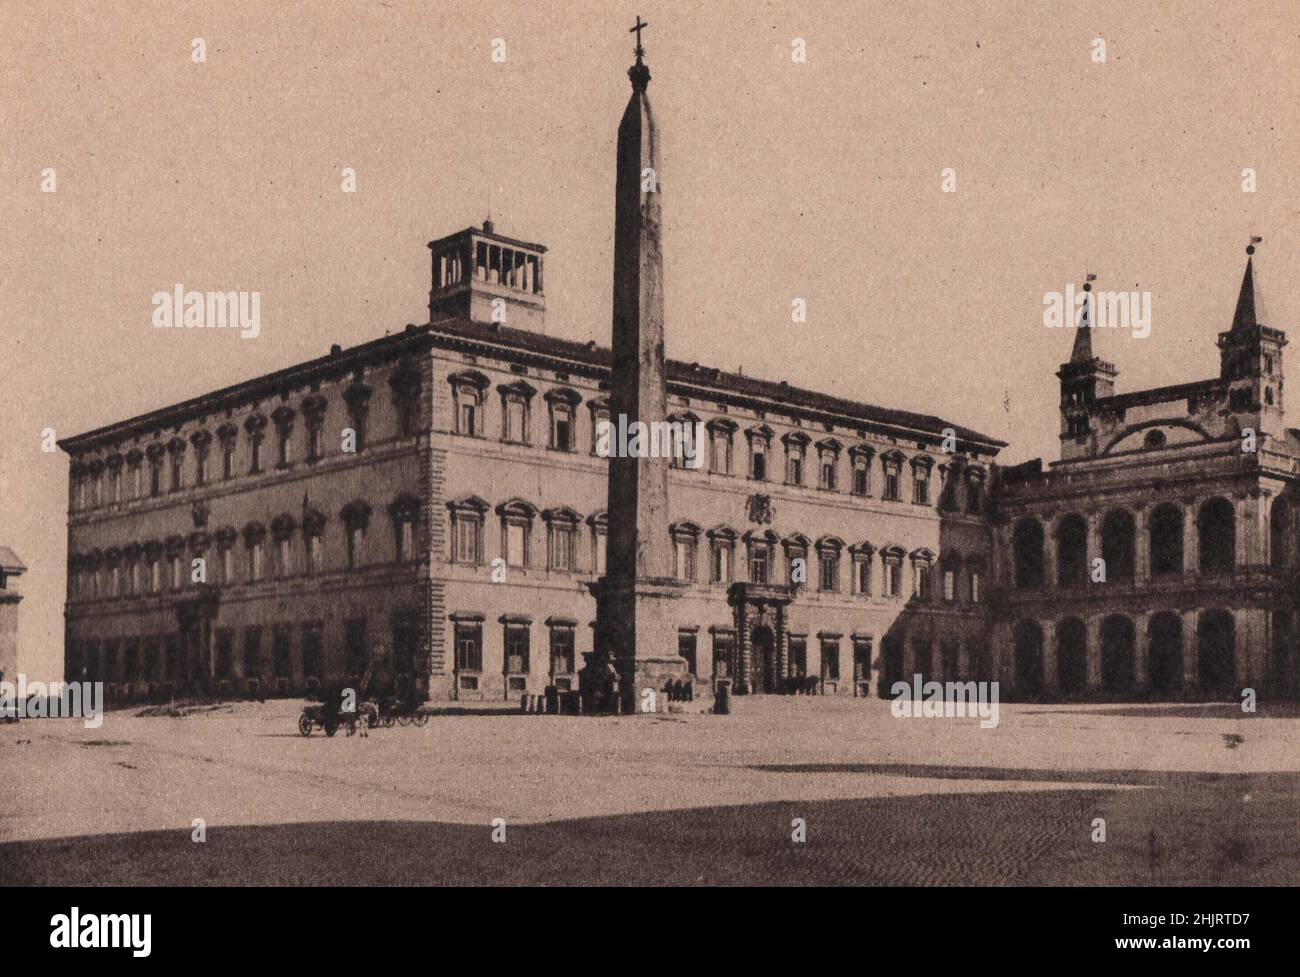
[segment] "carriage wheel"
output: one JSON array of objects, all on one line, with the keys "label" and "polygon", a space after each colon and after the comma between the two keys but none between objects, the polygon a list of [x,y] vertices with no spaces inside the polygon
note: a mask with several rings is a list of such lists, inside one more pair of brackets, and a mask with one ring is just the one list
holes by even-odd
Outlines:
[{"label": "carriage wheel", "polygon": [[304,712],[300,717],[298,723],[298,728],[301,735],[305,737],[310,736],[312,732],[314,724],[310,717]]},{"label": "carriage wheel", "polygon": [[410,725],[411,721],[411,717],[409,715],[401,714],[396,717],[396,720],[399,725],[403,727]]},{"label": "carriage wheel", "polygon": [[386,728],[392,728],[395,723],[395,717],[390,713],[382,715],[382,725]]},{"label": "carriage wheel", "polygon": [[413,724],[418,727],[422,727],[426,725],[428,721],[428,715],[421,712],[415,714],[412,719]]}]

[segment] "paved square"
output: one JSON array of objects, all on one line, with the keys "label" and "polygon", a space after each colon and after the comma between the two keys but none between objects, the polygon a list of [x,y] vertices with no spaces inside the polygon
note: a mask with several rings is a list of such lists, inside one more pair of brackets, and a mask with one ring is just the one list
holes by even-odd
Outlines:
[{"label": "paved square", "polygon": [[[1300,723],[1292,710],[1248,716],[1227,705],[1002,706],[1000,727],[983,731],[976,720],[894,719],[886,702],[811,697],[735,699],[736,714],[609,718],[547,717],[485,711],[432,717],[424,728],[378,729],[366,737],[298,735],[298,702],[236,703],[175,718],[141,717],[138,709],[109,713],[98,730],[65,720],[0,725],[0,774],[8,786],[0,813],[0,883],[437,884],[829,883],[834,884],[1296,884],[1299,880]],[[807,823],[807,843],[790,840],[795,817]],[[1094,818],[1105,818],[1106,842],[1092,842]],[[190,840],[196,817],[206,822],[207,842]],[[493,843],[491,823],[506,821],[506,843]]]}]

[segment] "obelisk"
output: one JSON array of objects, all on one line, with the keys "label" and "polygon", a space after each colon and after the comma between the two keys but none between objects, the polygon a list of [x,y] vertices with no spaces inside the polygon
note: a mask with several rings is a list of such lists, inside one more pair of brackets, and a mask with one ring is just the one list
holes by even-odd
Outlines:
[{"label": "obelisk", "polygon": [[[673,577],[668,507],[669,457],[643,450],[631,456],[617,443],[609,464],[606,575],[591,586],[598,603],[594,652],[585,671],[601,668],[616,673],[622,710],[642,712],[661,708],[666,683],[687,678],[687,664],[678,653],[675,611],[685,587]],[[668,421],[664,341],[663,263],[661,241],[661,185],[658,172],[656,131],[647,93],[650,77],[639,35],[646,24],[637,18],[636,62],[629,70],[633,91],[619,126],[617,152],[610,415],[614,428]],[[591,689],[594,673],[583,682],[584,693]]]}]

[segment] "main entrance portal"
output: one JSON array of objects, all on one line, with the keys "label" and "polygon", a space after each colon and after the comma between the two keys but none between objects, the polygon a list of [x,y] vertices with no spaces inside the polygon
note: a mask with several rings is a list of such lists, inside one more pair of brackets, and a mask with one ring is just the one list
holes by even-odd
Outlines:
[{"label": "main entrance portal", "polygon": [[791,587],[770,584],[736,583],[729,589],[728,598],[734,612],[736,641],[730,671],[733,678],[733,690],[738,694],[779,692],[789,675],[788,624],[786,609],[795,594]]}]

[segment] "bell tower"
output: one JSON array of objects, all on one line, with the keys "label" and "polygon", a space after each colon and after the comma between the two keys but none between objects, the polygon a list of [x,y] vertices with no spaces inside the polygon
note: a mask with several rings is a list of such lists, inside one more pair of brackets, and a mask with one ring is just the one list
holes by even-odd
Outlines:
[{"label": "bell tower", "polygon": [[1283,390],[1283,349],[1288,344],[1284,332],[1264,325],[1259,321],[1258,302],[1253,272],[1253,255],[1261,238],[1253,237],[1247,249],[1248,259],[1235,309],[1231,328],[1217,337],[1221,360],[1221,379],[1228,384],[1228,409],[1242,428],[1250,427],[1261,433],[1277,436],[1285,433]]},{"label": "bell tower", "polygon": [[1112,395],[1117,371],[1114,365],[1094,355],[1092,343],[1093,324],[1096,318],[1095,297],[1092,292],[1095,275],[1088,274],[1083,288],[1083,306],[1080,314],[1070,360],[1062,365],[1057,374],[1060,381],[1060,436],[1062,461],[1090,454],[1090,443],[1092,431],[1092,405],[1097,400]]}]

